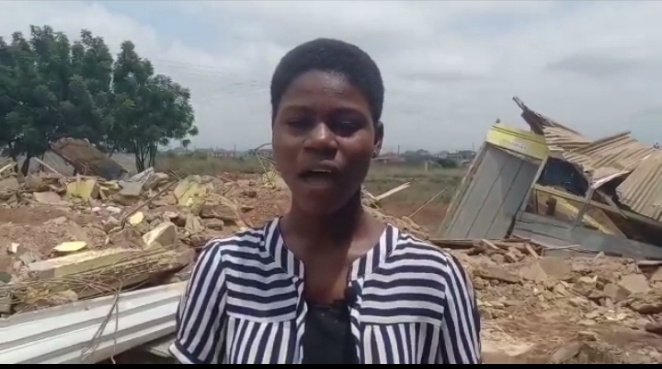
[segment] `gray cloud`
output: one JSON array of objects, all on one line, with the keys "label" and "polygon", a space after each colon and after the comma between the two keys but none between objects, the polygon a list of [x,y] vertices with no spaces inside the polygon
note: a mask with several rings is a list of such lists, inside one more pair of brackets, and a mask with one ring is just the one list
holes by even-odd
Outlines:
[{"label": "gray cloud", "polygon": [[[649,82],[662,78],[662,69],[650,67],[662,59],[662,49],[657,49],[662,2],[496,2],[418,2],[414,1],[292,2],[207,1],[167,3],[173,14],[167,18],[147,21],[131,12],[132,5],[82,2],[15,2],[0,3],[0,14],[9,14],[0,24],[0,34],[7,35],[16,30],[27,30],[29,24],[48,24],[75,37],[82,27],[104,37],[115,52],[122,40],[133,39],[140,53],[153,61],[159,73],[168,74],[191,89],[201,134],[193,141],[197,146],[250,147],[270,140],[268,87],[271,74],[282,54],[299,43],[318,37],[332,37],[354,42],[371,54],[381,67],[387,90],[384,118],[387,127],[385,148],[458,149],[480,143],[495,118],[524,128],[512,96],[517,95],[532,107],[595,138],[627,129],[627,124],[637,124],[635,134],[645,136],[656,131],[645,127],[655,119],[638,113],[660,104],[656,85]],[[141,7],[160,7],[164,3],[152,2]]]},{"label": "gray cloud", "polygon": [[555,71],[565,71],[595,78],[607,78],[635,72],[648,66],[644,61],[621,56],[594,54],[587,53],[581,54],[571,55],[549,64],[548,69]]}]

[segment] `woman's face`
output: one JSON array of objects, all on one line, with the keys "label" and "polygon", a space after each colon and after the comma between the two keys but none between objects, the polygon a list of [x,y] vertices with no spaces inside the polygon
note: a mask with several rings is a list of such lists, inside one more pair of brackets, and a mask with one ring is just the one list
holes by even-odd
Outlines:
[{"label": "woman's face", "polygon": [[323,215],[332,213],[344,205],[359,189],[367,174],[373,154],[378,152],[381,147],[383,132],[381,123],[372,121],[369,105],[363,94],[340,74],[320,71],[310,71],[301,75],[292,82],[282,97],[274,121],[272,133],[272,143],[277,167],[291,191],[294,205],[312,215]]}]

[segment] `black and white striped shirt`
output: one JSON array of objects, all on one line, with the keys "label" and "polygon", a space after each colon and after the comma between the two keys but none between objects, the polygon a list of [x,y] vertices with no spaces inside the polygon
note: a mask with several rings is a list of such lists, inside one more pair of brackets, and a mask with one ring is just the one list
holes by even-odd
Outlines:
[{"label": "black and white striped shirt", "polygon": [[[286,247],[280,234],[277,217],[263,228],[251,230],[228,238],[211,241],[200,256],[178,311],[176,339],[170,350],[180,362],[193,364],[206,363],[241,364],[268,363],[299,364],[304,356],[302,339],[305,329],[307,306],[303,297],[304,267]],[[480,320],[471,283],[457,259],[435,247],[401,232],[389,224],[382,235],[378,245],[351,265],[350,287],[356,292],[356,299],[350,307],[351,328],[359,363],[407,364],[480,363]]]}]

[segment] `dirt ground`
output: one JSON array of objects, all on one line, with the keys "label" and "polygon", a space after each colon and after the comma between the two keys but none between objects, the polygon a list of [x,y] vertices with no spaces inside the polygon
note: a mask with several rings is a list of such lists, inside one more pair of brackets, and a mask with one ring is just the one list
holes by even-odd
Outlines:
[{"label": "dirt ground", "polygon": [[[483,244],[464,251],[453,250],[469,274],[476,290],[481,316],[484,359],[486,363],[662,363],[662,337],[645,331],[646,325],[662,321],[662,279],[655,279],[638,268],[632,261],[601,256],[583,257],[569,255],[552,258],[530,253],[523,243],[509,247],[487,250]],[[51,258],[53,246],[63,241],[86,239],[91,249],[111,244],[139,248],[140,236],[174,211],[179,211],[179,219],[192,212],[178,207],[173,194],[167,194],[144,208],[145,222],[121,239],[104,227],[111,216],[105,203],[52,205],[36,204],[28,196],[23,204],[0,207],[0,246],[15,243],[35,254],[34,259]],[[214,230],[210,227],[212,219],[199,211],[195,216],[206,228],[195,232],[188,226],[189,218],[177,225],[181,241],[190,246],[197,247],[209,238],[233,233],[239,223],[256,226],[273,217],[286,211],[289,204],[288,194],[277,183],[267,185],[260,175],[224,173],[213,179],[215,196],[230,199],[235,204],[239,219],[227,220],[227,214],[219,214],[226,221]],[[396,221],[402,217],[409,217],[432,233],[436,232],[445,214],[448,203],[461,177],[456,173],[444,172],[422,174],[414,171],[389,172],[385,170],[371,175],[366,186],[374,196],[406,182],[412,182],[411,187],[384,200],[379,206]],[[14,269],[33,261],[22,259],[0,266],[3,271],[11,274]],[[419,210],[420,206],[446,187],[448,193]],[[125,362],[140,363],[134,357]]]}]

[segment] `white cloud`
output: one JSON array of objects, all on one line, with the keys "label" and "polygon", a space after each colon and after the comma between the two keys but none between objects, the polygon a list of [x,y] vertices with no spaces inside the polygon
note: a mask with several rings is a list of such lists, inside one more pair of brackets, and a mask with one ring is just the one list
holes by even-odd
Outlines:
[{"label": "white cloud", "polygon": [[[136,42],[139,52],[152,60],[160,73],[168,74],[191,89],[201,135],[193,141],[200,146],[251,147],[269,140],[269,80],[276,63],[288,49],[315,37],[334,37],[358,44],[373,56],[382,69],[387,91],[384,118],[387,128],[387,147],[442,149],[457,149],[481,143],[487,128],[497,118],[522,126],[519,110],[510,98],[516,95],[537,110],[594,137],[631,129],[641,138],[650,142],[662,139],[662,100],[655,85],[662,75],[662,53],[658,20],[662,14],[661,2],[468,2],[375,2],[275,2],[190,1],[186,2],[125,3],[127,11],[111,10],[107,3],[73,2],[0,2],[1,13],[0,34],[7,36],[15,30],[27,31],[29,24],[49,25],[74,37],[84,27],[105,38],[114,51],[125,38]],[[168,19],[146,20],[133,13],[131,4],[145,8],[172,7]],[[195,28],[197,43],[184,35],[197,20],[201,24]]]}]

